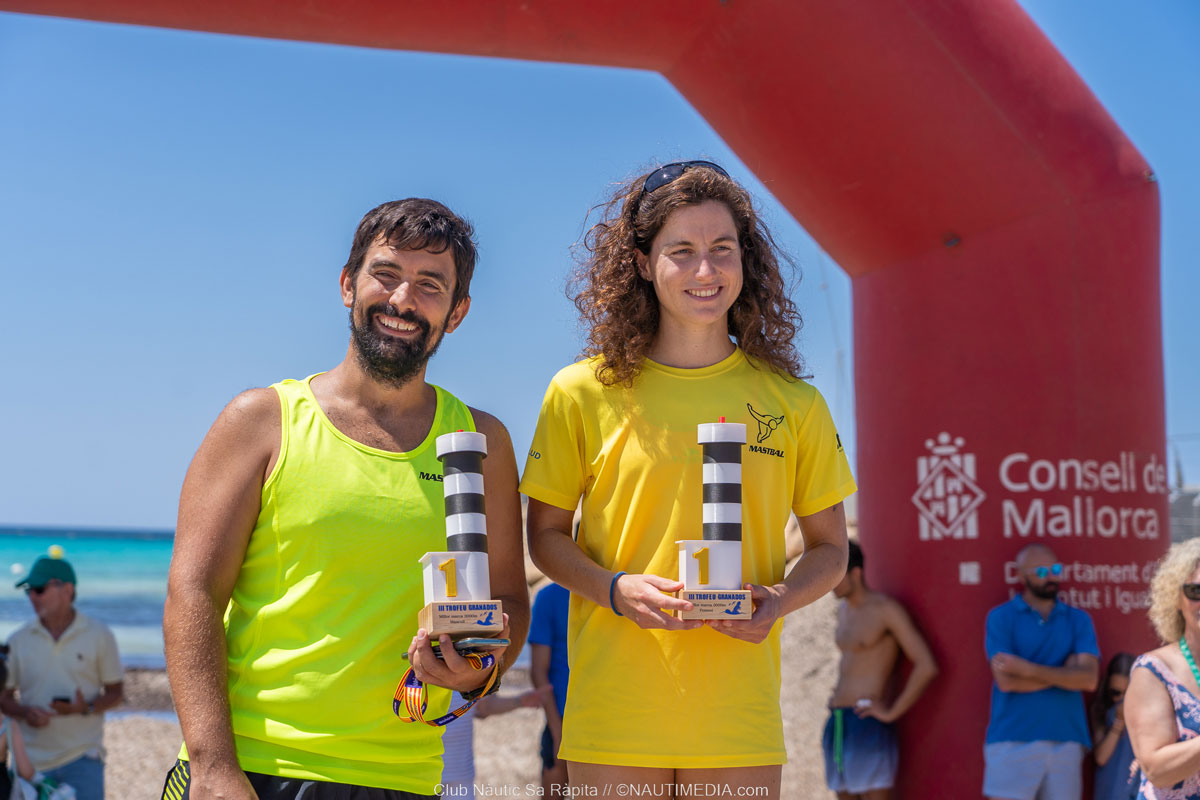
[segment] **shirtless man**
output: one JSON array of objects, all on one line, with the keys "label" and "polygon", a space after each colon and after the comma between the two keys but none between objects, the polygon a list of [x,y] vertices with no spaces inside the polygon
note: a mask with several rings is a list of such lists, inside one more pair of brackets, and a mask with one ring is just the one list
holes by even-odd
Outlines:
[{"label": "shirtless man", "polygon": [[[840,799],[887,800],[893,783],[899,754],[892,724],[912,706],[939,671],[928,646],[902,606],[891,597],[866,587],[863,571],[864,558],[861,547],[851,539],[846,576],[832,591],[843,602],[839,605],[835,639],[841,654],[838,681],[830,701],[831,714],[823,736],[827,783]],[[902,690],[892,702],[886,702],[887,688],[901,652],[914,665]]]}]

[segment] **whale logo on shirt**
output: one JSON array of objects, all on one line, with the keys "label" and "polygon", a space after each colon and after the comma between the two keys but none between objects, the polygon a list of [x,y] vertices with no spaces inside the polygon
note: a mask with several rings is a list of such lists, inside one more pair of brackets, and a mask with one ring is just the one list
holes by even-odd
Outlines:
[{"label": "whale logo on shirt", "polygon": [[757,442],[761,443],[770,436],[783,421],[783,415],[776,417],[756,411],[748,402],[747,407],[752,415],[756,420],[758,424],[758,433]]}]

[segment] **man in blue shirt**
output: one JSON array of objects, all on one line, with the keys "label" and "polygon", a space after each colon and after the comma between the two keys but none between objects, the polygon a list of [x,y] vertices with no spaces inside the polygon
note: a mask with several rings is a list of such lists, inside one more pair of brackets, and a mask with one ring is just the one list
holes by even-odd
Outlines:
[{"label": "man in blue shirt", "polygon": [[531,677],[534,687],[553,686],[553,694],[542,697],[546,716],[546,726],[542,734],[540,751],[543,763],[542,787],[545,797],[566,797],[568,780],[566,763],[556,758],[562,731],[562,715],[565,707],[569,674],[567,654],[567,625],[570,594],[568,590],[552,581],[542,588],[534,598],[530,627],[531,664]]},{"label": "man in blue shirt", "polygon": [[1030,543],[1017,554],[1016,563],[1024,584],[1022,593],[988,612],[985,646],[994,680],[985,749],[984,795],[995,800],[1079,800],[1082,792],[1081,760],[1090,743],[1082,692],[1096,690],[1099,653],[1093,622],[1086,612],[1057,601],[1062,568],[1048,546]]}]

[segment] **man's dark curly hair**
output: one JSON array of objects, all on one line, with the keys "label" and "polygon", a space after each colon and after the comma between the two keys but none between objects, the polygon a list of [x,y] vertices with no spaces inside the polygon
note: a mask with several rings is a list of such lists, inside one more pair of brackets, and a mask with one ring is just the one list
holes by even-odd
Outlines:
[{"label": "man's dark curly hair", "polygon": [[455,214],[440,202],[423,198],[409,198],[382,204],[368,212],[361,220],[355,234],[348,259],[343,269],[350,278],[354,279],[362,267],[367,253],[376,242],[381,240],[397,250],[426,250],[434,253],[451,252],[455,264],[456,278],[451,305],[452,309],[469,296],[469,289],[477,259],[473,228],[469,222]]},{"label": "man's dark curly hair", "polygon": [[708,201],[723,202],[730,211],[737,229],[743,269],[743,286],[728,314],[729,331],[738,345],[749,357],[795,379],[805,378],[803,361],[793,342],[803,322],[790,298],[779,268],[780,255],[790,267],[793,263],[781,252],[754,209],[748,192],[733,180],[707,168],[693,167],[671,182],[643,196],[644,174],[621,187],[601,208],[601,218],[583,237],[587,254],[571,279],[569,291],[588,331],[584,357],[598,356],[596,376],[604,385],[632,384],[656,337],[659,324],[659,304],[653,285],[638,272],[638,254],[649,255],[653,241],[673,211]]}]

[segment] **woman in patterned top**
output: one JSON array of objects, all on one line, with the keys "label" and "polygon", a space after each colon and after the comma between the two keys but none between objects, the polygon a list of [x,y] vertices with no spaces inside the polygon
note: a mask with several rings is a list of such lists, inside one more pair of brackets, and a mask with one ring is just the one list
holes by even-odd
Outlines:
[{"label": "woman in patterned top", "polygon": [[1138,800],[1200,800],[1200,670],[1193,655],[1200,651],[1200,538],[1173,545],[1160,563],[1151,585],[1152,602],[1149,615],[1164,646],[1141,656],[1135,662],[1125,702],[1125,719],[1135,755],[1143,773]]}]

